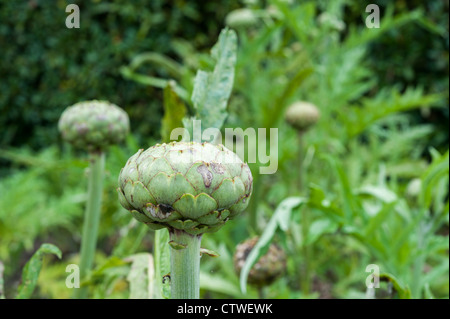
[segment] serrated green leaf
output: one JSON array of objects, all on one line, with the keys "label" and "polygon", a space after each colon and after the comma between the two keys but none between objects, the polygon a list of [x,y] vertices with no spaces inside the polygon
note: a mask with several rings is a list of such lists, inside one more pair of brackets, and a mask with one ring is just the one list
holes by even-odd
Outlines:
[{"label": "serrated green leaf", "polygon": [[[198,71],[194,81],[194,87],[191,99],[196,111],[196,119],[201,120],[202,128],[221,128],[227,116],[226,107],[233,87],[234,77],[234,70],[236,61],[237,41],[236,33],[232,30],[226,28],[220,33],[218,41],[211,51],[211,55],[216,62],[213,72]],[[192,120],[185,119],[185,126],[188,128],[193,125],[187,123]]]},{"label": "serrated green leaf", "polygon": [[148,253],[139,253],[126,258],[127,259],[132,261],[131,269],[127,277],[130,287],[130,299],[151,299],[154,295],[154,281],[155,276],[153,256]]},{"label": "serrated green leaf", "polygon": [[26,299],[30,298],[35,288],[39,275],[40,271],[42,267],[43,259],[46,254],[51,254],[56,255],[61,260],[62,254],[59,248],[51,244],[45,243],[37,250],[27,263],[24,268],[22,274],[22,281],[18,289],[16,299]]},{"label": "serrated green leaf", "polygon": [[166,275],[170,274],[170,248],[169,244],[170,238],[169,233],[167,229],[161,229],[155,231],[154,255],[155,267],[155,287],[156,285],[155,294],[155,298],[165,298],[167,299],[171,297],[171,292],[169,283],[167,281],[163,280]]},{"label": "serrated green leaf", "polygon": [[186,113],[186,107],[178,96],[175,91],[175,82],[169,81],[167,85],[164,89],[164,116],[161,123],[161,132],[162,142],[170,142],[170,135],[173,129],[183,127],[182,121]]}]

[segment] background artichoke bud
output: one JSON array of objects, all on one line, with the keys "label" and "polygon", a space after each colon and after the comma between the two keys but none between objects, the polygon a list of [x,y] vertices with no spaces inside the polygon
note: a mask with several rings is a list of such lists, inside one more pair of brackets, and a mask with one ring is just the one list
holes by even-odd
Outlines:
[{"label": "background artichoke bud", "polygon": [[245,8],[241,8],[230,12],[226,17],[225,21],[226,25],[232,28],[237,29],[242,27],[243,28],[249,27],[254,25],[257,24],[258,20],[257,16],[255,14],[251,9]]},{"label": "background artichoke bud", "polygon": [[223,146],[208,143],[184,142],[174,142],[167,144],[158,144],[144,151],[140,150],[128,160],[125,166],[120,172],[118,192],[121,205],[128,210],[138,220],[146,224],[153,229],[158,229],[166,227],[170,230],[182,230],[192,235],[198,235],[207,232],[213,232],[223,226],[226,221],[233,218],[240,213],[247,207],[252,191],[252,175],[248,165],[240,160],[237,155]]},{"label": "background artichoke bud", "polygon": [[104,150],[107,146],[121,142],[129,132],[129,119],[127,113],[118,106],[105,101],[92,100],[94,101],[88,101],[80,102],[69,107],[62,113],[58,124],[58,128],[62,135],[63,139],[69,142],[78,148],[86,149],[90,152]]},{"label": "background artichoke bud", "polygon": [[[262,256],[252,268],[249,273],[247,281],[250,284],[260,287],[268,285],[272,283],[284,273],[286,269],[286,256],[283,250],[277,244],[271,244],[266,254]],[[236,249],[233,259],[236,272],[240,274],[248,256],[256,244],[259,238],[255,237],[247,240],[239,244]]]},{"label": "background artichoke bud", "polygon": [[318,109],[314,104],[307,102],[296,102],[289,106],[285,115],[286,122],[296,129],[301,132],[305,132],[307,130],[317,122],[320,116],[320,113]]}]

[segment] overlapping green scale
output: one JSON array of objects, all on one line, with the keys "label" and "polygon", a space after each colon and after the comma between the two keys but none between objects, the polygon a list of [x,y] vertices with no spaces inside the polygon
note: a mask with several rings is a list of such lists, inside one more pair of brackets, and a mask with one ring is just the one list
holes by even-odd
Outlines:
[{"label": "overlapping green scale", "polygon": [[166,144],[158,144],[144,151],[140,150],[128,160],[119,177],[119,201],[124,208],[130,211],[133,216],[153,229],[158,229],[163,227],[182,230],[192,234],[201,234],[207,232],[213,232],[223,226],[227,220],[236,216],[246,208],[252,192],[252,177],[248,165],[244,163],[232,152],[221,145],[216,145],[208,143],[182,142],[174,142]]}]

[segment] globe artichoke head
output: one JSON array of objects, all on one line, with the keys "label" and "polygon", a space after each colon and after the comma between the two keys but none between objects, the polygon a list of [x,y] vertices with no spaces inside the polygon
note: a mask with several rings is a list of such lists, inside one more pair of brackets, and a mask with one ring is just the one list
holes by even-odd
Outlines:
[{"label": "globe artichoke head", "polygon": [[235,217],[247,207],[252,191],[252,176],[248,165],[244,163],[232,152],[221,145],[214,145],[209,143],[183,142],[173,142],[168,144],[158,144],[146,150],[140,150],[128,160],[125,166],[120,172],[118,192],[121,205],[131,212],[133,216],[153,229],[157,229],[165,227],[171,230],[182,230],[193,235],[197,235],[207,232],[213,232],[223,226],[226,221]]},{"label": "globe artichoke head", "polygon": [[311,103],[307,102],[296,102],[289,106],[285,115],[286,122],[296,129],[301,132],[305,132],[306,131],[317,122],[320,116],[320,113],[317,107]]},{"label": "globe artichoke head", "polygon": [[59,121],[58,126],[64,140],[69,142],[78,148],[85,149],[90,152],[103,150],[108,146],[112,144],[117,144],[125,138],[129,130],[129,119],[127,113],[118,106],[105,101],[98,101],[94,100],[90,101],[81,102],[67,108],[62,114]]},{"label": "globe artichoke head", "polygon": [[[286,269],[286,256],[283,250],[277,244],[271,244],[266,254],[261,257],[255,264],[250,271],[247,279],[248,283],[260,287],[268,285],[272,283],[284,273]],[[233,258],[235,270],[239,275],[246,261],[248,256],[256,244],[259,238],[258,237],[254,237],[243,242],[238,245]]]}]

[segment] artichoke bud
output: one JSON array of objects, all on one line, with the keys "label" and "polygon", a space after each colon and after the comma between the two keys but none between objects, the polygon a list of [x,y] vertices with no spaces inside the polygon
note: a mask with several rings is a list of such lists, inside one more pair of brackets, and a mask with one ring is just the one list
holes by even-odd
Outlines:
[{"label": "artichoke bud", "polygon": [[250,9],[245,8],[241,8],[230,12],[226,17],[225,21],[226,25],[234,29],[243,28],[249,27],[255,25],[258,21],[258,19],[254,12]]},{"label": "artichoke bud", "polygon": [[318,109],[314,104],[307,102],[296,102],[289,106],[285,115],[285,119],[287,123],[300,132],[305,132],[318,121],[320,117],[320,113]]},{"label": "artichoke bud", "polygon": [[237,155],[223,146],[208,143],[184,142],[172,142],[167,144],[158,144],[146,150],[140,150],[130,158],[120,172],[118,192],[120,202],[123,207],[131,212],[132,216],[144,223],[152,229],[168,228],[170,230],[182,230],[193,235],[197,235],[218,230],[228,220],[233,218],[239,214],[247,207],[252,191],[253,178],[248,165],[240,160]]},{"label": "artichoke bud", "polygon": [[84,149],[90,152],[102,151],[111,144],[116,144],[124,140],[129,131],[129,119],[127,113],[118,106],[105,101],[92,100],[94,101],[88,101],[80,102],[69,107],[63,112],[59,120],[58,128],[64,139],[78,148]]},{"label": "artichoke bud", "polygon": [[[247,279],[248,283],[260,287],[268,285],[272,283],[284,273],[286,269],[286,256],[283,250],[277,244],[271,244],[266,254],[261,257],[254,265],[250,271]],[[239,244],[236,249],[233,259],[234,263],[234,267],[237,273],[240,274],[249,254],[256,244],[259,239],[260,238],[256,237],[247,240]]]}]

